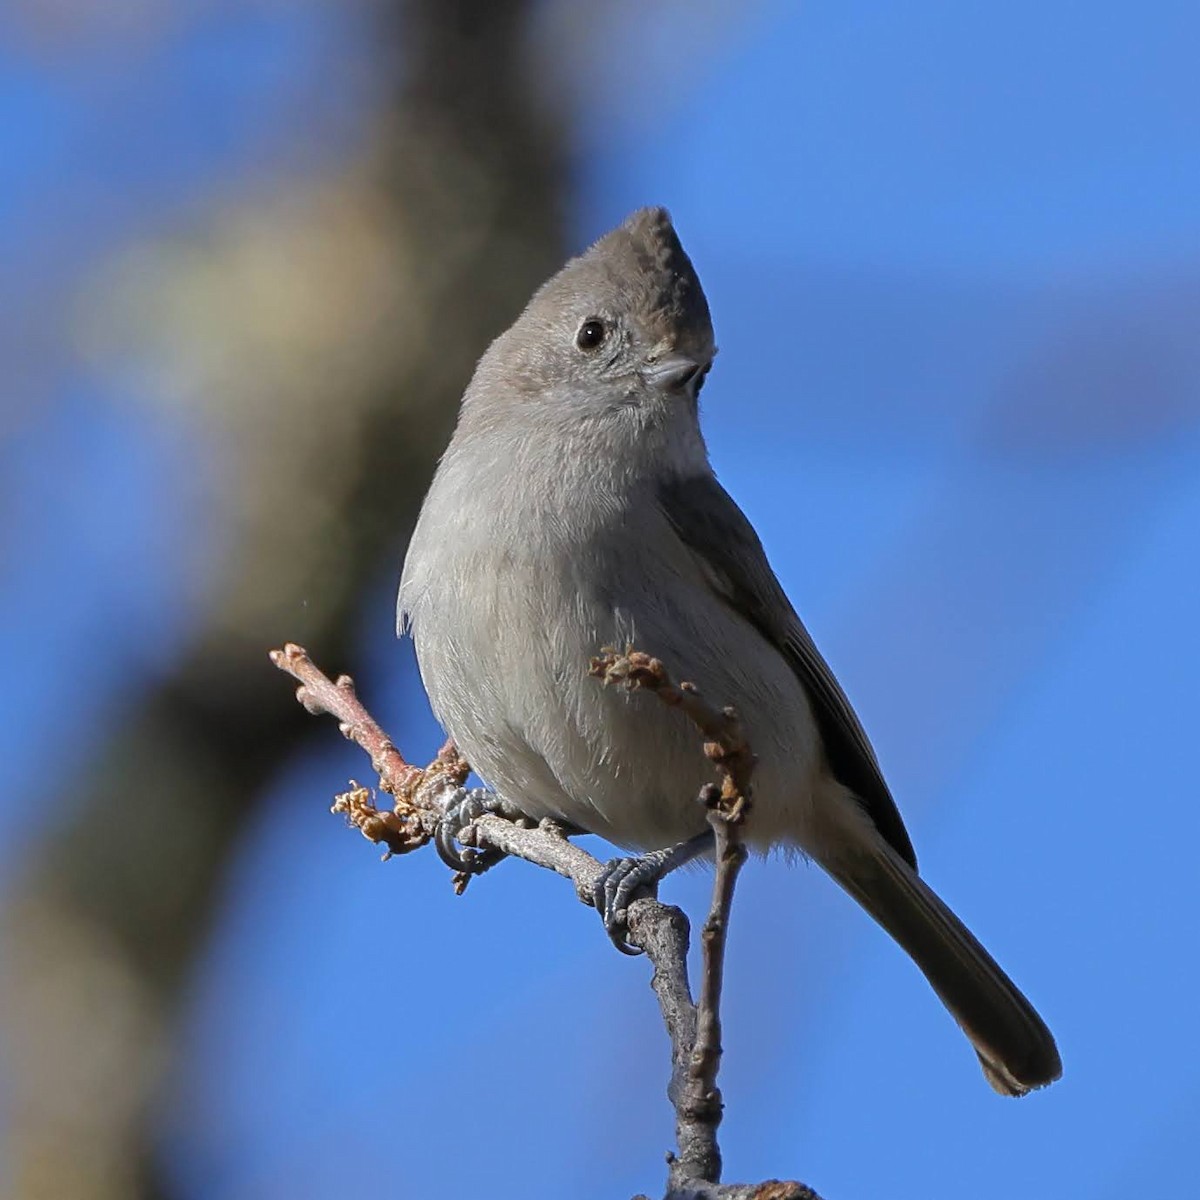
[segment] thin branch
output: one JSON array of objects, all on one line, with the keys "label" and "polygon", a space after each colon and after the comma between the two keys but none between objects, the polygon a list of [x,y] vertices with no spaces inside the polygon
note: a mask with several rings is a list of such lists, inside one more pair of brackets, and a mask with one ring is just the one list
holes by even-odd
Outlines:
[{"label": "thin branch", "polygon": [[[818,1194],[806,1185],[792,1181],[769,1180],[758,1184],[711,1184],[700,1180],[671,1187],[664,1200],[821,1200]],[[644,1196],[634,1200],[647,1200]]]},{"label": "thin branch", "polygon": [[717,1134],[723,1114],[723,1101],[717,1082],[722,1053],[722,1032],[720,1011],[729,918],[737,876],[748,854],[739,837],[739,824],[714,804],[709,817],[715,836],[715,876],[710,912],[701,933],[703,967],[694,1046],[689,1059],[686,1090],[677,1105],[677,1138],[680,1156],[671,1163],[672,1181],[720,1181],[721,1157]]},{"label": "thin branch", "polygon": [[377,809],[369,790],[351,780],[351,790],[336,797],[331,811],[345,813],[351,823],[370,840],[387,846],[387,857],[408,853],[429,842],[445,802],[443,798],[464,784],[470,769],[449,740],[425,769],[410,765],[357,697],[352,677],[342,673],[334,683],[317,667],[303,648],[290,642],[281,649],[270,651],[270,662],[300,682],[295,698],[310,714],[335,716],[342,734],[367,752],[383,790],[392,794],[396,802],[390,811]]},{"label": "thin branch", "polygon": [[706,805],[715,843],[715,876],[710,910],[701,935],[703,968],[695,1031],[682,1090],[675,1100],[679,1154],[670,1161],[672,1187],[696,1181],[718,1183],[722,1166],[717,1134],[724,1109],[717,1081],[722,1053],[720,1010],[729,919],[737,876],[748,855],[740,837],[742,822],[751,805],[751,780],[756,762],[734,709],[716,710],[705,701],[693,683],[674,684],[663,662],[629,647],[623,655],[611,650],[592,660],[590,672],[605,683],[650,690],[669,706],[681,708],[708,740],[704,748],[723,781],[719,789],[711,784],[701,792],[700,801]]},{"label": "thin branch", "polygon": [[[672,1045],[672,1076],[668,1094],[675,1108],[679,1156],[671,1155],[667,1200],[821,1200],[803,1184],[769,1181],[754,1185],[719,1184],[720,1156],[716,1135],[723,1109],[716,1079],[721,1053],[720,1000],[727,929],[734,886],[745,853],[738,831],[750,801],[750,779],[756,762],[732,709],[714,710],[689,683],[673,684],[662,662],[630,649],[625,655],[609,653],[593,661],[590,672],[606,682],[648,689],[692,719],[707,740],[704,748],[723,782],[702,792],[716,840],[716,869],[712,906],[702,934],[704,973],[699,1008],[693,1001],[686,967],[690,928],[684,912],[650,897],[639,897],[628,906],[629,939],[645,951],[653,966],[652,984]],[[470,769],[450,741],[423,770],[409,763],[359,700],[349,675],[331,681],[298,645],[290,644],[269,654],[274,665],[298,680],[297,699],[309,712],[334,716],[343,735],[366,750],[383,789],[396,799],[391,811],[378,809],[369,790],[356,782],[333,803],[366,838],[386,846],[389,855],[408,853],[429,841],[446,807],[466,780]],[[570,878],[580,899],[589,904],[604,866],[585,850],[569,841],[561,827],[548,820],[533,828],[487,812],[460,836]]]},{"label": "thin branch", "polygon": [[[369,790],[352,780],[350,791],[337,796],[332,810],[344,813],[366,838],[384,845],[391,855],[405,853],[426,843],[454,790],[464,782],[470,769],[449,741],[425,770],[410,765],[358,699],[350,676],[341,675],[335,684],[314,663],[303,648],[291,643],[269,654],[273,664],[299,681],[296,698],[310,713],[331,715],[338,720],[341,733],[368,752],[383,789],[397,798],[392,812],[376,809]],[[673,1103],[682,1092],[682,1082],[695,1038],[696,1015],[687,974],[687,950],[691,930],[685,913],[651,898],[638,898],[628,906],[629,937],[647,953],[654,969],[653,984],[672,1044],[675,1069],[671,1093]],[[604,865],[584,849],[570,842],[552,822],[529,829],[492,814],[484,814],[473,823],[474,836],[493,848],[559,874],[571,880],[581,901],[589,904]]]},{"label": "thin branch", "polygon": [[722,781],[719,805],[732,820],[738,820],[749,801],[752,775],[757,761],[743,732],[736,711],[731,706],[718,710],[705,701],[695,684],[685,681],[676,686],[661,660],[628,647],[623,654],[608,648],[590,662],[589,673],[607,684],[620,684],[630,689],[638,688],[652,692],[669,707],[679,707],[694,723],[706,739],[704,752],[714,764]]}]

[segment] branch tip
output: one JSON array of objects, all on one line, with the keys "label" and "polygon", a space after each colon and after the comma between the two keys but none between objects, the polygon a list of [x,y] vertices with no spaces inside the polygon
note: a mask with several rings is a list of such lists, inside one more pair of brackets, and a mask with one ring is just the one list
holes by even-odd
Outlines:
[{"label": "branch tip", "polygon": [[309,688],[302,684],[296,688],[296,699],[309,714],[316,716],[324,715],[327,711],[323,704],[313,695]]}]

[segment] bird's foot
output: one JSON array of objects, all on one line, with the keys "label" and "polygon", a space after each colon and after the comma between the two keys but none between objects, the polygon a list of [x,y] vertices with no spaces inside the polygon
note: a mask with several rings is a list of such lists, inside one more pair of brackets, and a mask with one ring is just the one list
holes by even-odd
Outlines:
[{"label": "bird's foot", "polygon": [[506,856],[503,852],[492,848],[481,849],[468,843],[473,838],[468,832],[479,817],[487,814],[496,815],[515,822],[533,824],[519,809],[495,793],[484,788],[466,789],[460,787],[440,818],[434,836],[434,842],[438,855],[447,866],[464,877],[481,874]]},{"label": "bird's foot", "polygon": [[710,851],[714,841],[712,831],[708,830],[686,841],[664,849],[635,856],[611,859],[604,867],[593,888],[592,901],[601,916],[606,932],[616,948],[624,954],[636,955],[644,952],[628,942],[627,907],[639,894],[656,895],[658,885],[664,877],[677,868]]}]

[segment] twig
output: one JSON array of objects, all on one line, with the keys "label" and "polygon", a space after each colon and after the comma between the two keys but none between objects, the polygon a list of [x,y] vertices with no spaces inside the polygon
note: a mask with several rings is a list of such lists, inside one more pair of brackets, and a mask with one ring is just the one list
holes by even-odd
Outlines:
[{"label": "twig", "polygon": [[589,673],[607,684],[621,684],[631,689],[638,688],[654,692],[668,707],[679,707],[694,723],[706,739],[704,752],[714,764],[722,780],[720,806],[732,821],[738,821],[749,801],[751,778],[757,761],[741,728],[736,711],[730,707],[718,710],[705,701],[694,684],[685,681],[675,686],[663,662],[649,655],[628,647],[623,654],[608,648],[590,662]]},{"label": "twig", "polygon": [[331,811],[345,813],[351,823],[370,840],[387,846],[387,858],[417,849],[429,842],[444,804],[443,798],[465,782],[470,769],[449,740],[425,769],[410,765],[357,697],[351,676],[342,673],[334,683],[317,667],[303,648],[290,642],[281,649],[270,651],[270,662],[299,681],[295,699],[312,715],[328,714],[338,719],[340,732],[367,752],[383,790],[392,794],[396,801],[390,812],[377,809],[369,790],[350,780],[351,790],[336,797]]},{"label": "twig", "polygon": [[739,824],[713,804],[709,817],[715,836],[715,871],[711,907],[701,934],[703,968],[694,1045],[689,1061],[684,1094],[677,1106],[677,1137],[680,1155],[671,1164],[672,1182],[699,1181],[716,1182],[720,1180],[721,1156],[716,1135],[723,1115],[723,1102],[717,1079],[722,1053],[722,1035],[720,1011],[728,927],[736,879],[748,854],[739,837]]},{"label": "twig", "polygon": [[[792,1181],[769,1180],[758,1184],[712,1184],[701,1181],[692,1181],[670,1189],[664,1200],[821,1200],[818,1194],[806,1185]],[[634,1200],[647,1200],[644,1196]]]},{"label": "twig", "polygon": [[[390,854],[413,850],[428,840],[454,787],[461,786],[470,770],[449,741],[432,764],[423,770],[408,763],[358,699],[351,677],[342,674],[334,684],[314,663],[303,648],[290,644],[269,654],[273,664],[301,682],[296,698],[309,712],[334,716],[344,736],[365,748],[380,779],[380,787],[398,797],[392,814],[375,809],[369,790],[351,780],[351,790],[336,797],[333,810],[344,812],[364,836],[386,846]],[[629,937],[646,951],[654,970],[652,982],[672,1044],[674,1069],[670,1093],[673,1104],[681,1096],[686,1067],[695,1039],[696,1014],[686,970],[690,927],[685,913],[651,898],[638,898],[628,906]],[[473,823],[476,837],[498,850],[571,879],[581,900],[588,904],[604,866],[586,850],[574,845],[547,822],[533,830],[487,813]]]},{"label": "twig", "polygon": [[[644,896],[628,905],[629,939],[645,950],[653,968],[652,984],[671,1041],[673,1069],[669,1095],[676,1110],[679,1157],[671,1156],[667,1200],[821,1200],[802,1184],[770,1181],[754,1185],[719,1184],[720,1156],[715,1138],[722,1105],[715,1081],[720,1059],[719,1006],[727,925],[737,872],[746,854],[735,832],[747,807],[754,758],[732,710],[713,710],[690,684],[675,686],[659,661],[632,651],[595,660],[591,671],[607,681],[654,690],[664,702],[685,712],[706,736],[705,750],[722,778],[722,786],[704,790],[717,843],[713,904],[702,934],[704,973],[699,1010],[693,1001],[687,971],[689,923],[681,909]],[[367,751],[383,789],[396,798],[392,811],[378,810],[368,789],[354,782],[334,803],[366,837],[385,846],[390,854],[407,853],[428,842],[449,801],[470,771],[451,741],[424,770],[407,762],[358,698],[349,675],[331,681],[298,645],[290,644],[269,654],[275,666],[298,679],[297,699],[309,712],[334,716],[343,735]],[[531,829],[490,813],[473,822],[474,838],[490,847],[570,878],[580,899],[588,904],[604,866],[549,821]]]},{"label": "twig", "polygon": [[665,704],[682,709],[708,739],[704,747],[722,779],[721,789],[708,785],[699,798],[706,806],[715,841],[715,875],[710,910],[701,935],[703,969],[694,1036],[680,1095],[672,1098],[676,1106],[678,1155],[670,1160],[671,1187],[675,1188],[697,1181],[718,1183],[722,1165],[717,1133],[724,1110],[717,1079],[722,1054],[720,1009],[729,918],[737,876],[748,855],[740,837],[741,823],[751,804],[751,779],[756,762],[734,709],[715,710],[705,701],[694,684],[684,682],[676,686],[662,662],[629,647],[623,655],[611,650],[592,660],[590,672],[604,682],[653,691]]}]

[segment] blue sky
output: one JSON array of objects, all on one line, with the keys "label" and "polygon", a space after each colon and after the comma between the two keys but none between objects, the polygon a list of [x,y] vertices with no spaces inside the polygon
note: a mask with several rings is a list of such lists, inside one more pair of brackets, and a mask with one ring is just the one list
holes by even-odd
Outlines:
[{"label": "blue sky", "polygon": [[[595,61],[573,97],[579,128],[572,230],[581,245],[640,203],[669,204],[710,296],[721,354],[705,393],[707,430],[717,471],[759,528],[780,576],[861,711],[906,816],[926,874],[1041,1007],[1061,1040],[1065,1080],[1020,1104],[996,1099],[981,1081],[969,1049],[905,957],[817,872],[770,861],[747,871],[737,906],[729,972],[723,1145],[729,1177],[799,1176],[831,1200],[934,1196],[1087,1198],[1188,1193],[1199,1181],[1189,1140],[1200,1109],[1200,1048],[1195,1028],[1194,767],[1200,595],[1200,104],[1194,70],[1200,11],[1186,4],[949,3],[763,5],[668,80]],[[188,1009],[184,1061],[162,1141],[184,1198],[434,1197],[485,1172],[494,1195],[608,1197],[655,1190],[670,1137],[665,1045],[642,962],[618,959],[560,880],[510,864],[455,899],[431,853],[387,865],[327,815],[327,795],[364,767],[331,727],[327,752],[289,768],[234,866],[218,930]],[[360,33],[333,4],[224,6],[135,57],[101,49],[69,63],[6,51],[0,59],[0,297],[19,334],[7,340],[22,390],[0,452],[8,511],[0,611],[10,665],[32,685],[0,727],[0,864],[45,823],[20,802],[66,729],[93,746],[121,711],[104,681],[153,676],[188,605],[172,534],[191,514],[177,439],[112,402],[114,382],[56,346],[55,321],[93,265],[132,239],[166,231],[264,172],[304,172],[330,158],[371,100],[358,76],[328,70]],[[382,589],[363,600],[364,688],[414,759],[439,741]],[[707,885],[693,874],[666,889],[697,912]],[[364,1020],[398,1038],[363,1037]]]}]

